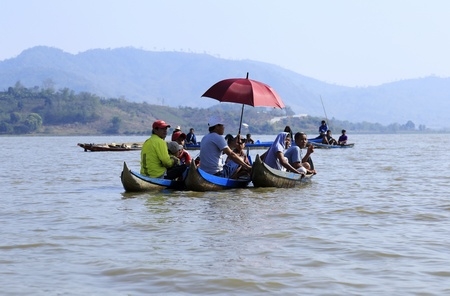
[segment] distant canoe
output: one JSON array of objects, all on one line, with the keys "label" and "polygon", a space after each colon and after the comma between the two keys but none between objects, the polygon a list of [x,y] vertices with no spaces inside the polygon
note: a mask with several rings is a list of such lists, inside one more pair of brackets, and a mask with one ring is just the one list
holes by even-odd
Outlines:
[{"label": "distant canoe", "polygon": [[316,148],[330,149],[341,148],[353,148],[355,144],[353,143],[346,144],[340,145],[332,145],[320,143],[312,143],[312,145]]},{"label": "distant canoe", "polygon": [[252,169],[252,177],[251,177],[254,187],[266,187],[287,188],[291,188],[299,185],[308,181],[312,178],[313,174],[308,174],[302,178],[302,175],[284,171],[274,169],[269,166],[262,161],[259,155],[256,155],[256,158],[253,164]]},{"label": "distant canoe", "polygon": [[141,150],[142,148],[142,143],[124,143],[120,144],[110,143],[101,144],[83,143],[78,143],[77,145],[84,149],[85,152],[88,151],[96,152],[101,151],[130,151]]},{"label": "distant canoe", "polygon": [[184,189],[184,182],[180,181],[176,181],[168,179],[158,178],[153,178],[142,175],[136,172],[130,170],[124,161],[123,170],[121,176],[121,181],[124,188],[126,192],[133,192],[154,191],[166,189],[175,189],[179,190]]},{"label": "distant canoe", "polygon": [[322,142],[322,138],[311,138],[307,140],[309,141],[307,142],[312,143],[320,143]]},{"label": "distant canoe", "polygon": [[217,176],[210,174],[199,168],[192,162],[191,162],[187,176],[185,180],[185,183],[187,190],[204,192],[207,191],[216,191],[237,188],[243,188],[247,187],[250,182],[250,179],[233,179],[225,178]]},{"label": "distant canoe", "polygon": [[[268,141],[260,142],[259,140],[252,144],[245,144],[245,148],[247,148],[251,150],[264,149],[270,148],[273,142],[272,141]],[[187,144],[185,148],[187,150],[199,150],[200,148],[200,142],[196,144]]]}]

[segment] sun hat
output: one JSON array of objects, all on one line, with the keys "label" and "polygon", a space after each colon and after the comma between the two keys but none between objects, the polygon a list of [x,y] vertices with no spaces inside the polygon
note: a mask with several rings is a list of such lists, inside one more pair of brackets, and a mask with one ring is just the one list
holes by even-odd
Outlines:
[{"label": "sun hat", "polygon": [[181,127],[178,125],[177,127],[176,125],[175,131],[181,131]]},{"label": "sun hat", "polygon": [[166,121],[160,120],[158,120],[154,122],[152,126],[153,130],[154,129],[164,128],[169,127],[170,129],[170,125],[165,122]]},{"label": "sun hat", "polygon": [[213,116],[209,118],[208,125],[211,127],[215,126],[219,124],[224,124],[223,120],[219,117],[217,116]]}]

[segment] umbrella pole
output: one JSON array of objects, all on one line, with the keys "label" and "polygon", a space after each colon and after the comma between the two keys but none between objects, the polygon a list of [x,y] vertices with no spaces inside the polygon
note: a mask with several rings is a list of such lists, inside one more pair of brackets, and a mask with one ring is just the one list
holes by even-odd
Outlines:
[{"label": "umbrella pole", "polygon": [[240,120],[238,135],[240,135],[241,131],[242,121],[244,108],[244,104],[242,104],[242,106]]},{"label": "umbrella pole", "polygon": [[[238,135],[240,135],[241,131],[242,121],[244,108],[244,104],[242,104],[241,114],[239,128]],[[247,72],[246,76],[246,80],[247,78],[248,80],[249,72]]]}]

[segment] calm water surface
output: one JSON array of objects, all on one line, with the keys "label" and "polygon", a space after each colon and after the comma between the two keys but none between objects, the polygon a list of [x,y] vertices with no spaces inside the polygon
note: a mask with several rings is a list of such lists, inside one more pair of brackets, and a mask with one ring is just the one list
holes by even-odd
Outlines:
[{"label": "calm water surface", "polygon": [[143,141],[145,137],[104,138],[82,137],[0,137],[2,161],[1,169],[0,248],[0,292],[4,295],[238,295],[450,295],[450,138],[440,135],[348,135],[356,144],[353,149],[315,150],[313,157],[318,173],[310,184],[294,189],[249,189],[205,193],[164,191],[156,193],[124,194],[119,177],[124,160],[134,169],[139,169],[139,152],[85,152],[75,145],[79,142],[120,142]]}]

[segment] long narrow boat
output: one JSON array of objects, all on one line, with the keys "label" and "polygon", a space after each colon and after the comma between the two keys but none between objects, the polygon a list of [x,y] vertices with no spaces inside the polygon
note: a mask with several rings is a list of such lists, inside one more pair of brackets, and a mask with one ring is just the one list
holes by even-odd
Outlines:
[{"label": "long narrow boat", "polygon": [[308,181],[312,178],[313,174],[309,174],[303,177],[299,174],[292,173],[274,169],[270,167],[262,161],[258,154],[253,164],[252,169],[252,180],[254,187],[268,187],[287,188],[291,188],[299,185]]},{"label": "long narrow boat", "polygon": [[308,139],[308,143],[320,143],[322,142],[322,138],[321,138],[315,137],[317,138],[312,138]]},{"label": "long narrow boat", "polygon": [[142,148],[142,143],[124,143],[120,144],[110,143],[101,144],[83,143],[78,143],[77,145],[84,149],[85,153],[87,151],[97,152],[95,151],[128,151],[141,150]]},{"label": "long narrow boat", "polygon": [[133,192],[154,191],[166,189],[173,189],[180,190],[184,189],[184,181],[176,181],[167,179],[159,178],[153,178],[142,175],[129,169],[125,161],[124,163],[123,170],[121,176],[121,181],[124,188],[128,192]]},{"label": "long narrow boat", "polygon": [[[245,147],[251,150],[261,149],[265,149],[270,148],[273,142],[272,141],[268,141],[260,142],[259,140],[252,144],[245,144]],[[200,142],[196,144],[187,144],[185,148],[187,150],[199,150],[200,148]]]},{"label": "long narrow boat", "polygon": [[332,145],[320,143],[312,143],[312,145],[316,148],[330,149],[341,148],[353,148],[355,144],[354,143],[344,144]]},{"label": "long narrow boat", "polygon": [[232,179],[220,177],[210,174],[199,168],[192,162],[191,162],[187,176],[185,180],[185,184],[187,189],[193,191],[198,191],[202,192],[207,191],[216,191],[228,189],[239,188],[243,188],[247,187],[251,180],[249,179]]}]

